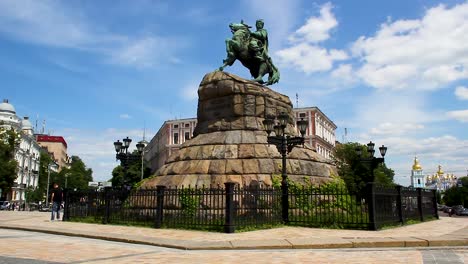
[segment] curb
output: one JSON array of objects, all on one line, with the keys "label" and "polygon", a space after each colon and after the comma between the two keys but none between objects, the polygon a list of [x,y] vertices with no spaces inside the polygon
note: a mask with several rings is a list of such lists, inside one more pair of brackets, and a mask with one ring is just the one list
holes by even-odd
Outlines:
[{"label": "curb", "polygon": [[388,248],[397,247],[401,248],[406,247],[439,247],[468,246],[468,238],[453,238],[445,236],[439,237],[400,237],[396,238],[390,237],[382,238],[378,237],[372,238],[366,237],[361,238],[357,237],[339,238],[308,238],[286,239],[262,240],[243,240],[221,241],[200,241],[172,239],[116,234],[109,236],[88,232],[75,232],[58,228],[53,230],[45,228],[9,225],[9,226],[0,225],[0,229],[5,229],[26,231],[68,236],[75,237],[79,237],[125,243],[146,245],[185,250],[245,250],[260,249],[264,250],[283,249],[326,249],[349,248]]}]

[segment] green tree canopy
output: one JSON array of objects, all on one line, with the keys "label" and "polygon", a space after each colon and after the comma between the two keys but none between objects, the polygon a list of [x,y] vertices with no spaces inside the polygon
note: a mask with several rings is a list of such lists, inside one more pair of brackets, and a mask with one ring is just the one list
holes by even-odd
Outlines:
[{"label": "green tree canopy", "polygon": [[[443,195],[443,200],[444,202],[447,206],[462,205],[465,207],[468,207],[468,186],[464,185],[460,187],[459,186],[455,186],[446,190]],[[464,178],[468,178],[468,177],[464,177]]]},{"label": "green tree canopy", "polygon": [[380,164],[374,171],[374,178],[372,178],[372,172],[369,165],[361,162],[360,159],[355,150],[358,147],[362,149],[362,153],[361,158],[365,159],[370,157],[367,151],[367,146],[354,142],[342,144],[336,146],[334,154],[334,161],[337,167],[339,176],[344,180],[350,193],[359,193],[365,187],[368,182],[375,182],[383,184],[393,184],[394,171],[386,166],[385,164]]},{"label": "green tree canopy", "polygon": [[[45,201],[47,190],[48,178],[49,180],[49,187],[51,190],[52,186],[53,179],[57,178],[57,173],[51,170],[49,171],[49,163],[51,166],[54,164],[51,156],[45,151],[41,151],[40,157],[39,172],[38,184],[37,188],[28,190],[27,193],[28,198],[26,199],[30,202],[34,202]],[[48,176],[50,172],[50,177]]]},{"label": "green tree canopy", "polygon": [[14,128],[8,129],[0,126],[0,188],[2,191],[2,196],[6,195],[7,192],[11,190],[11,186],[12,187],[17,176],[18,163],[15,159],[15,147],[19,146],[20,140],[19,134],[15,132]]},{"label": "green tree canopy", "polygon": [[[112,181],[112,186],[117,187],[121,187],[125,185],[132,186],[136,186],[141,180],[141,160],[137,160],[139,161],[135,161],[128,166],[127,171],[123,166],[119,165],[113,169],[111,183]],[[147,162],[144,162],[143,178],[148,178],[150,175],[150,169],[144,164]],[[132,154],[139,155],[137,151],[134,151]]]},{"label": "green tree canopy", "polygon": [[63,188],[67,187],[73,189],[88,189],[88,182],[94,181],[92,175],[93,172],[91,168],[87,168],[85,164],[80,157],[76,156],[72,156],[72,161],[69,168],[63,168],[53,179],[51,183],[56,182]]},{"label": "green tree canopy", "polygon": [[459,180],[461,183],[463,187],[467,187],[468,189],[468,176],[463,177],[459,178]]}]

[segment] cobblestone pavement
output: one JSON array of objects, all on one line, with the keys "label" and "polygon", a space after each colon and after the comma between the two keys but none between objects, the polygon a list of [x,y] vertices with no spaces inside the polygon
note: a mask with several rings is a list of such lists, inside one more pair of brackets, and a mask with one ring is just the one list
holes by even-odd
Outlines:
[{"label": "cobblestone pavement", "polygon": [[395,264],[400,263],[428,263],[449,264],[468,263],[468,247],[438,248],[425,249],[417,248],[363,249],[343,249],[313,250],[309,249],[285,250],[196,250],[190,251],[124,243],[84,238],[55,235],[23,231],[2,229],[0,235],[0,264],[13,263],[27,264],[34,263],[110,263],[114,264],[123,263],[238,263],[244,261],[252,263],[387,263]]},{"label": "cobblestone pavement", "polygon": [[377,231],[330,229],[295,227],[285,227],[230,234],[211,232],[183,230],[143,228],[124,226],[92,224],[88,224],[69,222],[49,222],[50,217],[49,213],[34,212],[0,211],[0,225],[14,225],[20,227],[34,227],[46,229],[67,230],[92,233],[92,232],[118,235],[127,234],[152,238],[165,239],[182,239],[188,241],[214,241],[259,240],[267,238],[271,240],[277,239],[324,238],[385,238],[392,237],[396,238],[400,237],[445,236],[457,236],[460,230],[464,230],[463,237],[467,237],[468,225],[468,217],[441,217],[440,220]]}]

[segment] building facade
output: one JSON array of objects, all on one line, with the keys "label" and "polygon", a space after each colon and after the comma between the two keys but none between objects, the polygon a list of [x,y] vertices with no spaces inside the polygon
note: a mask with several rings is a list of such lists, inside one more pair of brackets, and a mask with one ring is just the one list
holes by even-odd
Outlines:
[{"label": "building facade", "polygon": [[17,116],[15,108],[5,99],[0,105],[0,120],[1,126],[7,129],[13,128],[20,135],[20,142],[15,151],[15,155],[14,157],[18,163],[17,174],[14,184],[10,192],[0,193],[0,197],[4,198],[7,200],[17,202],[21,205],[25,199],[25,194],[27,189],[35,189],[38,185],[39,176],[40,154],[42,149],[35,139],[32,125],[27,116],[22,119]]},{"label": "building facade", "polygon": [[148,163],[152,173],[153,173],[166,162],[167,159],[174,153],[178,152],[181,144],[193,137],[193,132],[197,123],[197,118],[189,118],[187,119],[171,120],[165,121],[159,130],[147,145],[145,153],[145,159]]},{"label": "building facade", "polygon": [[308,145],[314,148],[316,152],[327,159],[331,159],[335,146],[336,138],[335,134],[337,127],[318,107],[308,107],[304,108],[294,108],[293,111],[295,115],[296,121],[303,119],[308,121],[308,127],[306,131],[305,140]]},{"label": "building facade", "polygon": [[[145,159],[149,164],[152,174],[163,165],[164,165],[168,158],[179,150],[181,144],[193,137],[193,132],[197,123],[197,118],[186,118],[188,119],[171,120],[165,121],[159,130],[146,147]],[[317,107],[308,107],[306,108],[294,108],[293,110],[296,120],[304,119],[309,122],[309,126],[306,131],[305,140],[307,144],[315,149],[317,153],[330,160],[335,146],[335,133],[337,126]]]},{"label": "building facade", "polygon": [[35,136],[36,140],[40,146],[44,148],[47,152],[53,154],[53,159],[58,166],[58,171],[62,170],[62,169],[67,167],[69,163],[69,157],[67,153],[67,144],[65,140],[62,136],[53,136],[41,134],[36,134]]}]

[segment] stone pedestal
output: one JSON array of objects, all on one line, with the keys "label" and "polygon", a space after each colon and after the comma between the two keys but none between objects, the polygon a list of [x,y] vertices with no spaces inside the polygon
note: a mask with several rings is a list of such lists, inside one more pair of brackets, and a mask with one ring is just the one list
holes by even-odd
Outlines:
[{"label": "stone pedestal", "polygon": [[[267,134],[264,130],[262,121],[266,115],[276,115],[281,112],[289,113],[290,119],[286,131],[292,135],[299,135],[295,128],[291,102],[287,96],[278,93],[266,87],[225,72],[213,72],[206,75],[201,82],[198,92],[199,98],[197,115],[198,121],[193,138],[181,145],[180,150],[175,155],[171,156],[165,165],[159,169],[153,177],[145,180],[142,187],[153,187],[157,185],[174,186],[195,186],[222,185],[228,181],[236,182],[242,185],[261,184],[272,185],[272,177],[281,175],[281,157],[275,146],[267,144]],[[287,168],[288,177],[293,181],[319,183],[329,180],[332,174],[336,174],[335,167],[306,145],[297,147],[288,155]]]}]

